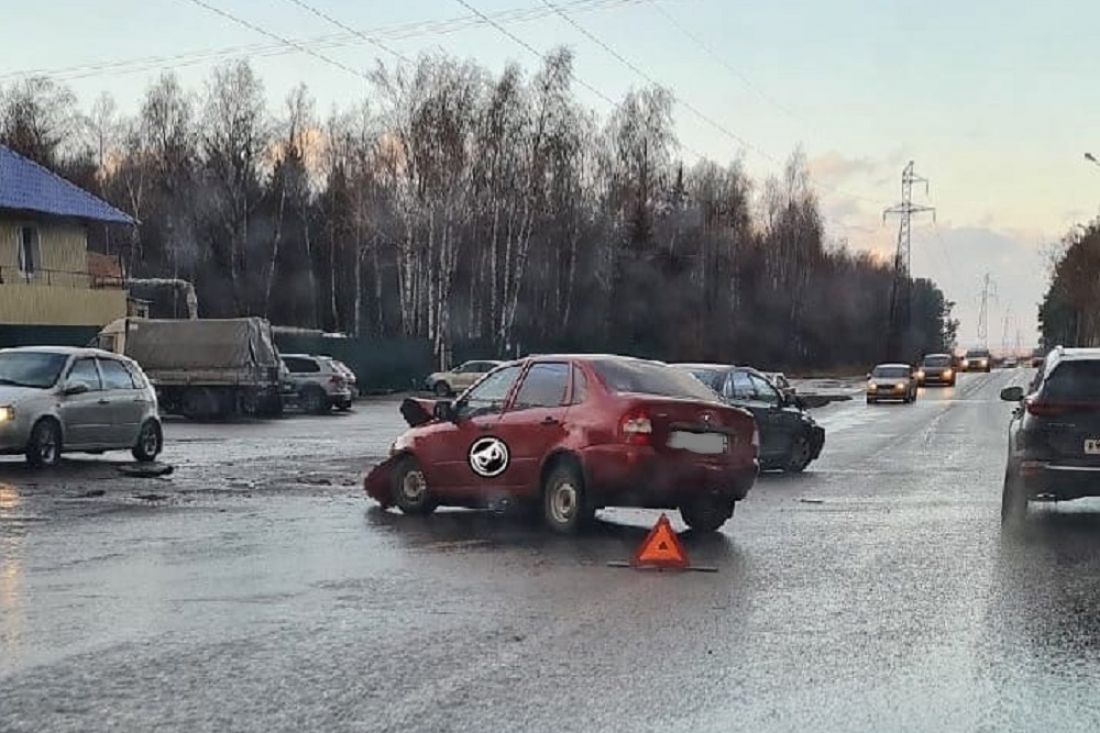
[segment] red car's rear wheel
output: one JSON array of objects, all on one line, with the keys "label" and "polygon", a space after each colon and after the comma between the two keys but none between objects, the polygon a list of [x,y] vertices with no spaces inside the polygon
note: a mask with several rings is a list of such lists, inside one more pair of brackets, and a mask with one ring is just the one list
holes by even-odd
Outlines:
[{"label": "red car's rear wheel", "polygon": [[731,499],[726,499],[711,495],[705,495],[692,498],[680,505],[680,514],[685,523],[693,530],[700,532],[715,532],[734,514],[735,502]]},{"label": "red car's rear wheel", "polygon": [[551,469],[544,482],[543,491],[543,513],[546,524],[553,531],[563,534],[572,534],[581,530],[594,517],[594,509],[588,500],[580,471],[572,463],[562,461]]}]

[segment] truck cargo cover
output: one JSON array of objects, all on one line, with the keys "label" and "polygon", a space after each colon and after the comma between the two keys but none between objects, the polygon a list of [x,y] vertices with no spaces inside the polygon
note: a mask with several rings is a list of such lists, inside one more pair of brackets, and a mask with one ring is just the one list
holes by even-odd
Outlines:
[{"label": "truck cargo cover", "polygon": [[169,369],[209,369],[213,368],[274,367],[280,364],[271,338],[270,327],[263,318],[177,320],[129,318],[127,326],[125,354],[134,359],[146,370]]}]

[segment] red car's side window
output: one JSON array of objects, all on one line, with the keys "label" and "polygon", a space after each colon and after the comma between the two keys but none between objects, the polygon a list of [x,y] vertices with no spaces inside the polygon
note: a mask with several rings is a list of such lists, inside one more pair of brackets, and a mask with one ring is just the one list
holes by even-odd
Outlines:
[{"label": "red car's side window", "polygon": [[572,393],[570,403],[572,405],[582,404],[585,400],[587,396],[587,380],[583,371],[580,367],[574,365],[573,370],[573,380]]},{"label": "red car's side window", "polygon": [[569,380],[570,367],[568,363],[546,362],[533,364],[526,374],[513,403],[512,410],[518,410],[542,407],[547,408],[565,405]]},{"label": "red car's side window", "polygon": [[502,411],[506,400],[516,379],[519,375],[522,366],[516,365],[503,368],[489,375],[475,387],[465,394],[457,406],[458,415],[463,419],[467,419],[481,415]]}]

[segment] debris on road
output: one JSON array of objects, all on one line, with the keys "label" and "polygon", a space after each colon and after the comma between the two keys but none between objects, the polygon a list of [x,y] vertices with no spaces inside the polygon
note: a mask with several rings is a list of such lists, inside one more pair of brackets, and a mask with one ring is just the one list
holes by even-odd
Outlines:
[{"label": "debris on road", "polygon": [[151,478],[168,475],[174,472],[174,468],[171,464],[151,463],[146,464],[125,464],[118,466],[119,472],[131,477],[146,478]]}]

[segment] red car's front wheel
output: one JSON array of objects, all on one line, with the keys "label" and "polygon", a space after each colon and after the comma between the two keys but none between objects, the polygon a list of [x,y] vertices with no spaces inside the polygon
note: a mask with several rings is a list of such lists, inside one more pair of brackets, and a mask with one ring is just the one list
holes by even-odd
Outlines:
[{"label": "red car's front wheel", "polygon": [[403,513],[413,515],[425,515],[431,513],[437,506],[432,496],[422,470],[417,461],[413,457],[409,456],[400,461],[393,471],[393,500]]}]

